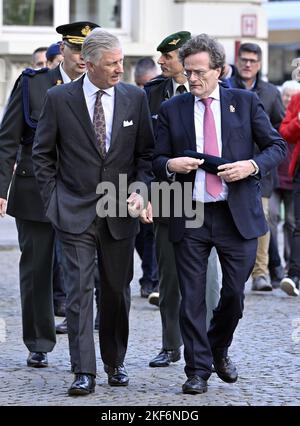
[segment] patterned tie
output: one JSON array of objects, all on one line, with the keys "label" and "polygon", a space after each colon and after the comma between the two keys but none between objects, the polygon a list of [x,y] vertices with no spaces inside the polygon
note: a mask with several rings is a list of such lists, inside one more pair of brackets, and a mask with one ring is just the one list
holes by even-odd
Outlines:
[{"label": "patterned tie", "polygon": [[93,124],[99,146],[100,152],[101,157],[104,159],[106,155],[106,128],[105,117],[102,103],[101,98],[104,93],[104,91],[100,90],[97,93],[97,95],[95,104],[94,109]]},{"label": "patterned tie", "polygon": [[176,94],[182,94],[186,92],[187,91],[185,86],[183,85],[179,85],[176,90]]},{"label": "patterned tie", "polygon": [[[214,98],[201,99],[201,100],[205,106],[204,119],[204,153],[215,156],[220,157],[217,140],[217,137],[215,123],[213,113],[210,106]],[[205,172],[206,191],[215,198],[221,193],[222,189],[222,182],[221,178],[216,175]]]}]

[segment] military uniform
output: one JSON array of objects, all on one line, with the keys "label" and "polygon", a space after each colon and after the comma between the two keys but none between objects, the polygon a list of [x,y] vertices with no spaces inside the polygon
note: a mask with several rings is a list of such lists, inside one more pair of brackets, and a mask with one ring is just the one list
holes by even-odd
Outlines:
[{"label": "military uniform", "polygon": [[[46,93],[49,88],[64,83],[59,66],[51,71],[47,68],[38,70],[26,69],[15,84],[4,115],[0,131],[0,198],[7,199],[9,186],[11,182],[7,209],[7,213],[15,217],[21,254],[19,266],[20,274],[20,287],[22,310],[23,340],[30,352],[27,364],[34,367],[42,367],[47,366],[47,358],[45,353],[52,351],[56,341],[53,306],[52,273],[54,237],[54,230],[45,215],[44,208],[33,170],[32,157],[32,146],[38,121]],[[79,51],[86,35],[98,25],[87,22],[78,22],[61,26],[56,29],[68,46]],[[17,165],[14,175],[12,170],[17,159]]]},{"label": "military uniform", "polygon": [[[8,202],[7,213],[16,218],[21,255],[20,262],[20,285],[22,308],[23,334],[24,342],[30,352],[48,352],[52,350],[56,342],[53,310],[52,293],[52,264],[54,233],[53,228],[45,216],[44,209],[38,187],[34,176],[31,156],[34,134],[46,91],[51,87],[62,82],[62,78],[59,69],[50,70],[46,69],[34,70],[28,69],[23,72],[10,98],[2,123],[0,134],[0,198],[7,198],[8,190],[11,181]],[[12,172],[18,152],[18,163],[11,182]]]}]

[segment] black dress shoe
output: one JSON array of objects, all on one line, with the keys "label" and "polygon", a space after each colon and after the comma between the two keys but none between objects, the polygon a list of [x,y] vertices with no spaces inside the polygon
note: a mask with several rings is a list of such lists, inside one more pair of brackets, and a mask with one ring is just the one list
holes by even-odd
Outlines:
[{"label": "black dress shoe", "polygon": [[199,394],[207,392],[207,381],[197,375],[195,375],[188,377],[188,378],[182,387],[182,392],[186,394]]},{"label": "black dress shoe", "polygon": [[150,361],[149,364],[150,367],[165,367],[169,366],[171,362],[175,362],[179,360],[180,360],[181,356],[180,349],[170,350],[168,350],[162,349],[161,352]]},{"label": "black dress shoe", "polygon": [[123,364],[119,366],[115,367],[107,366],[109,365],[104,364],[104,371],[107,373],[108,377],[108,384],[111,386],[127,386],[129,382],[129,380],[127,372]]},{"label": "black dress shoe", "polygon": [[67,324],[67,319],[65,318],[62,323],[58,324],[55,326],[56,332],[56,334],[66,334],[68,333]]},{"label": "black dress shoe", "polygon": [[55,316],[64,317],[66,316],[66,303],[64,302],[58,302],[54,303],[54,312]]},{"label": "black dress shoe", "polygon": [[237,381],[238,377],[238,373],[236,367],[228,356],[224,357],[218,357],[214,358],[214,366],[216,373],[219,377],[219,378],[225,382],[229,383],[233,383]]},{"label": "black dress shoe", "polygon": [[87,395],[94,392],[95,390],[95,378],[93,375],[87,374],[77,373],[79,374],[75,374],[75,379],[72,384],[70,388],[68,390],[68,395],[71,396],[76,396]]},{"label": "black dress shoe", "polygon": [[27,366],[32,367],[39,368],[48,367],[48,364],[47,353],[41,352],[29,352],[29,354],[27,360]]}]

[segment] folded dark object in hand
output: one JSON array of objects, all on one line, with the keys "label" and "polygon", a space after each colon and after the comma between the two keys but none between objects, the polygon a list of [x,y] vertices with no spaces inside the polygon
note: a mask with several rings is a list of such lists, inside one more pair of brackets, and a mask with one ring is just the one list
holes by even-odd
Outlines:
[{"label": "folded dark object in hand", "polygon": [[210,155],[190,150],[185,150],[183,154],[186,156],[198,159],[204,159],[204,163],[202,165],[198,166],[205,171],[212,174],[217,174],[219,171],[217,167],[221,165],[231,162],[223,158]]}]

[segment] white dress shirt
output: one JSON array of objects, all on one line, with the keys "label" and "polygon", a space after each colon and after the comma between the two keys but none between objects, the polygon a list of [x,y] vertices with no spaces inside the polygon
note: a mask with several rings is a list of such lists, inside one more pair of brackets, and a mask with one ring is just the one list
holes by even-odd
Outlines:
[{"label": "white dress shirt", "polygon": [[180,84],[178,83],[173,79],[172,78],[173,88],[173,94],[176,95],[176,91],[179,86],[184,85],[186,89],[186,93],[187,92],[191,91],[189,89],[189,85],[187,80],[184,84]]},{"label": "white dress shirt", "polygon": [[[115,91],[113,87],[103,90],[104,93],[101,98],[102,103],[105,117],[106,131],[106,152],[108,152],[111,142],[112,129],[114,109]],[[100,89],[91,82],[87,74],[86,74],[84,78],[83,85],[83,91],[87,107],[92,124],[93,122],[94,108],[96,100],[97,93]]]},{"label": "white dress shirt", "polygon": [[[222,178],[222,191],[217,198],[215,198],[206,192],[205,179],[206,174],[204,170],[199,168],[196,173],[194,190],[193,193],[193,200],[204,202],[208,202],[223,201],[227,199],[228,193],[228,188],[224,180]],[[204,152],[204,117],[205,107],[200,98],[195,97],[194,110],[194,117],[196,137],[196,146],[197,152],[202,153]],[[221,124],[220,88],[218,84],[216,88],[209,97],[213,98],[211,106],[215,122],[219,152],[220,158],[222,155],[222,147]]]}]

